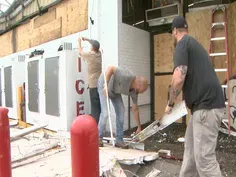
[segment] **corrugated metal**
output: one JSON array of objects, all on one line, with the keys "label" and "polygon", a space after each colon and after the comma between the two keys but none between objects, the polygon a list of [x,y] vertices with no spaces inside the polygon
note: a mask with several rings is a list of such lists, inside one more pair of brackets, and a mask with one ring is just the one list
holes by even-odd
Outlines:
[{"label": "corrugated metal", "polygon": [[[25,18],[30,16],[39,12],[39,6],[40,8],[40,9],[44,9],[46,7],[54,5],[60,2],[62,0],[38,0],[38,3],[37,0],[29,0],[23,4],[25,8],[23,8],[19,3],[19,6],[15,7],[13,11],[7,13],[10,13],[6,15],[9,17],[8,18],[8,21],[6,21],[5,17],[0,16],[0,32],[4,31],[6,29],[6,25],[8,27],[9,24],[12,25],[16,24]],[[13,3],[12,7],[14,5]]]},{"label": "corrugated metal", "polygon": [[40,5],[44,7],[56,1],[54,0],[38,0]]},{"label": "corrugated metal", "polygon": [[22,18],[23,16],[21,11],[14,19],[16,20],[14,21],[20,21]]},{"label": "corrugated metal", "polygon": [[0,30],[6,29],[5,28],[5,23],[1,23],[3,24],[0,24]]},{"label": "corrugated metal", "polygon": [[30,3],[26,8],[25,6],[24,12],[24,16],[29,16],[29,15],[34,13],[34,12],[38,11],[38,6],[36,0],[34,0],[34,1]]}]

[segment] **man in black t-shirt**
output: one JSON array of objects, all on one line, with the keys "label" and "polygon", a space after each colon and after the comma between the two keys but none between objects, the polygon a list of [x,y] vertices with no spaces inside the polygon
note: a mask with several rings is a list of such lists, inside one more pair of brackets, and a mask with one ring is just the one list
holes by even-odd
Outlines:
[{"label": "man in black t-shirt", "polygon": [[210,60],[207,52],[197,40],[188,35],[188,26],[186,21],[183,17],[179,16],[173,20],[171,29],[172,35],[175,40],[175,44],[176,46],[173,58],[174,64],[174,71],[173,73],[170,91],[170,97],[165,112],[170,113],[176,99],[181,91],[183,91],[184,99],[188,108],[190,109],[192,115],[189,121],[185,136],[185,149],[183,162],[180,173],[180,177],[204,177],[208,176],[215,177],[221,177],[221,172],[215,154],[215,150],[217,141],[218,133],[224,112],[225,106],[222,88]]}]

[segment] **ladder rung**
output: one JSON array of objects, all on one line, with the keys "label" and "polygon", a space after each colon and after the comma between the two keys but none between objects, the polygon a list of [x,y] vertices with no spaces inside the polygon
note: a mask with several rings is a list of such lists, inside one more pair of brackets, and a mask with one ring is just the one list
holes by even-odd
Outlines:
[{"label": "ladder rung", "polygon": [[215,69],[215,72],[227,72],[227,68],[222,68],[224,69]]},{"label": "ladder rung", "polygon": [[226,54],[226,52],[221,52],[223,53],[210,53],[210,56],[214,57],[215,56],[225,56]]},{"label": "ladder rung", "polygon": [[217,11],[222,10],[224,13],[225,9],[225,6],[221,7],[218,7],[214,9],[213,8],[213,13]]},{"label": "ladder rung", "polygon": [[211,38],[211,42],[212,41],[225,40],[227,38],[225,37],[214,37],[216,38]]},{"label": "ladder rung", "polygon": [[216,25],[218,27],[223,26],[224,27],[225,26],[225,22],[214,22],[216,23],[212,23],[212,27],[213,29]]},{"label": "ladder rung", "polygon": [[227,88],[229,86],[225,85],[222,85],[222,88]]}]

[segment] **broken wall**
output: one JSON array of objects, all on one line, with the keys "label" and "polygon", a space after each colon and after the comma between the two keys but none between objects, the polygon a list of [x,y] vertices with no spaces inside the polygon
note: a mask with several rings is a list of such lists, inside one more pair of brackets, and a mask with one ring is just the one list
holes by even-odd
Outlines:
[{"label": "broken wall", "polygon": [[20,26],[0,36],[1,49],[0,57],[1,57],[33,47],[43,43],[69,35],[78,32],[88,29],[88,0],[66,0],[55,6],[49,9],[49,11],[41,16],[38,16],[32,19],[30,19]]},{"label": "broken wall", "polygon": [[[149,86],[146,91],[138,96],[138,103],[141,123],[143,124],[151,121],[150,106],[151,106],[150,101],[151,103],[150,96],[150,36],[149,32],[145,31],[129,25],[120,22],[119,29],[119,54],[118,67],[126,68],[131,71],[134,75],[147,77]],[[130,109],[130,127],[134,127],[138,125],[137,124],[133,117],[134,116],[131,110],[128,105],[128,97],[123,95],[123,99],[125,107],[125,116],[127,117],[124,122],[125,127],[129,128],[128,121],[128,115]],[[130,106],[132,106],[132,99],[130,99]]]},{"label": "broken wall", "polygon": [[[126,68],[131,71],[134,75],[147,77],[149,86],[147,90],[143,93],[138,95],[138,102],[140,118],[141,124],[143,124],[151,121],[151,115],[150,108],[151,110],[150,89],[150,49],[150,33],[148,32],[122,22],[122,1],[119,1],[118,6],[118,64],[119,67]],[[134,118],[131,108],[133,103],[130,97],[130,108],[128,102],[128,97],[123,95],[123,99],[125,110],[124,129],[132,128],[138,126]],[[130,125],[128,118],[130,114]]]},{"label": "broken wall", "polygon": [[[154,94],[155,96],[155,105],[154,110],[155,118],[156,120],[162,117],[164,113],[164,111],[168,101],[168,88],[171,82],[172,75],[173,69],[173,61],[174,45],[174,41],[170,33],[164,33],[162,34],[158,34],[154,36],[154,64],[155,80],[154,78],[155,86]],[[178,96],[178,100],[176,103],[180,102],[182,99],[182,93]],[[182,122],[181,118],[178,122]]]}]

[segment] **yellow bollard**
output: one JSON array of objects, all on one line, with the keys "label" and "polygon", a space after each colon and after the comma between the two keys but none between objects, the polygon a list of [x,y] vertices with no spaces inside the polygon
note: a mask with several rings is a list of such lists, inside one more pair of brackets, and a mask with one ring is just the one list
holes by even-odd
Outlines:
[{"label": "yellow bollard", "polygon": [[22,101],[23,101],[22,98],[22,86],[19,86],[17,89],[17,115],[18,121],[23,121],[22,112],[22,107],[21,109]]},{"label": "yellow bollard", "polygon": [[24,126],[22,127],[27,127],[27,123],[23,120],[23,111],[22,107],[23,101],[23,91],[22,93],[23,89],[22,86],[19,86],[17,89],[17,116],[19,125]]}]

